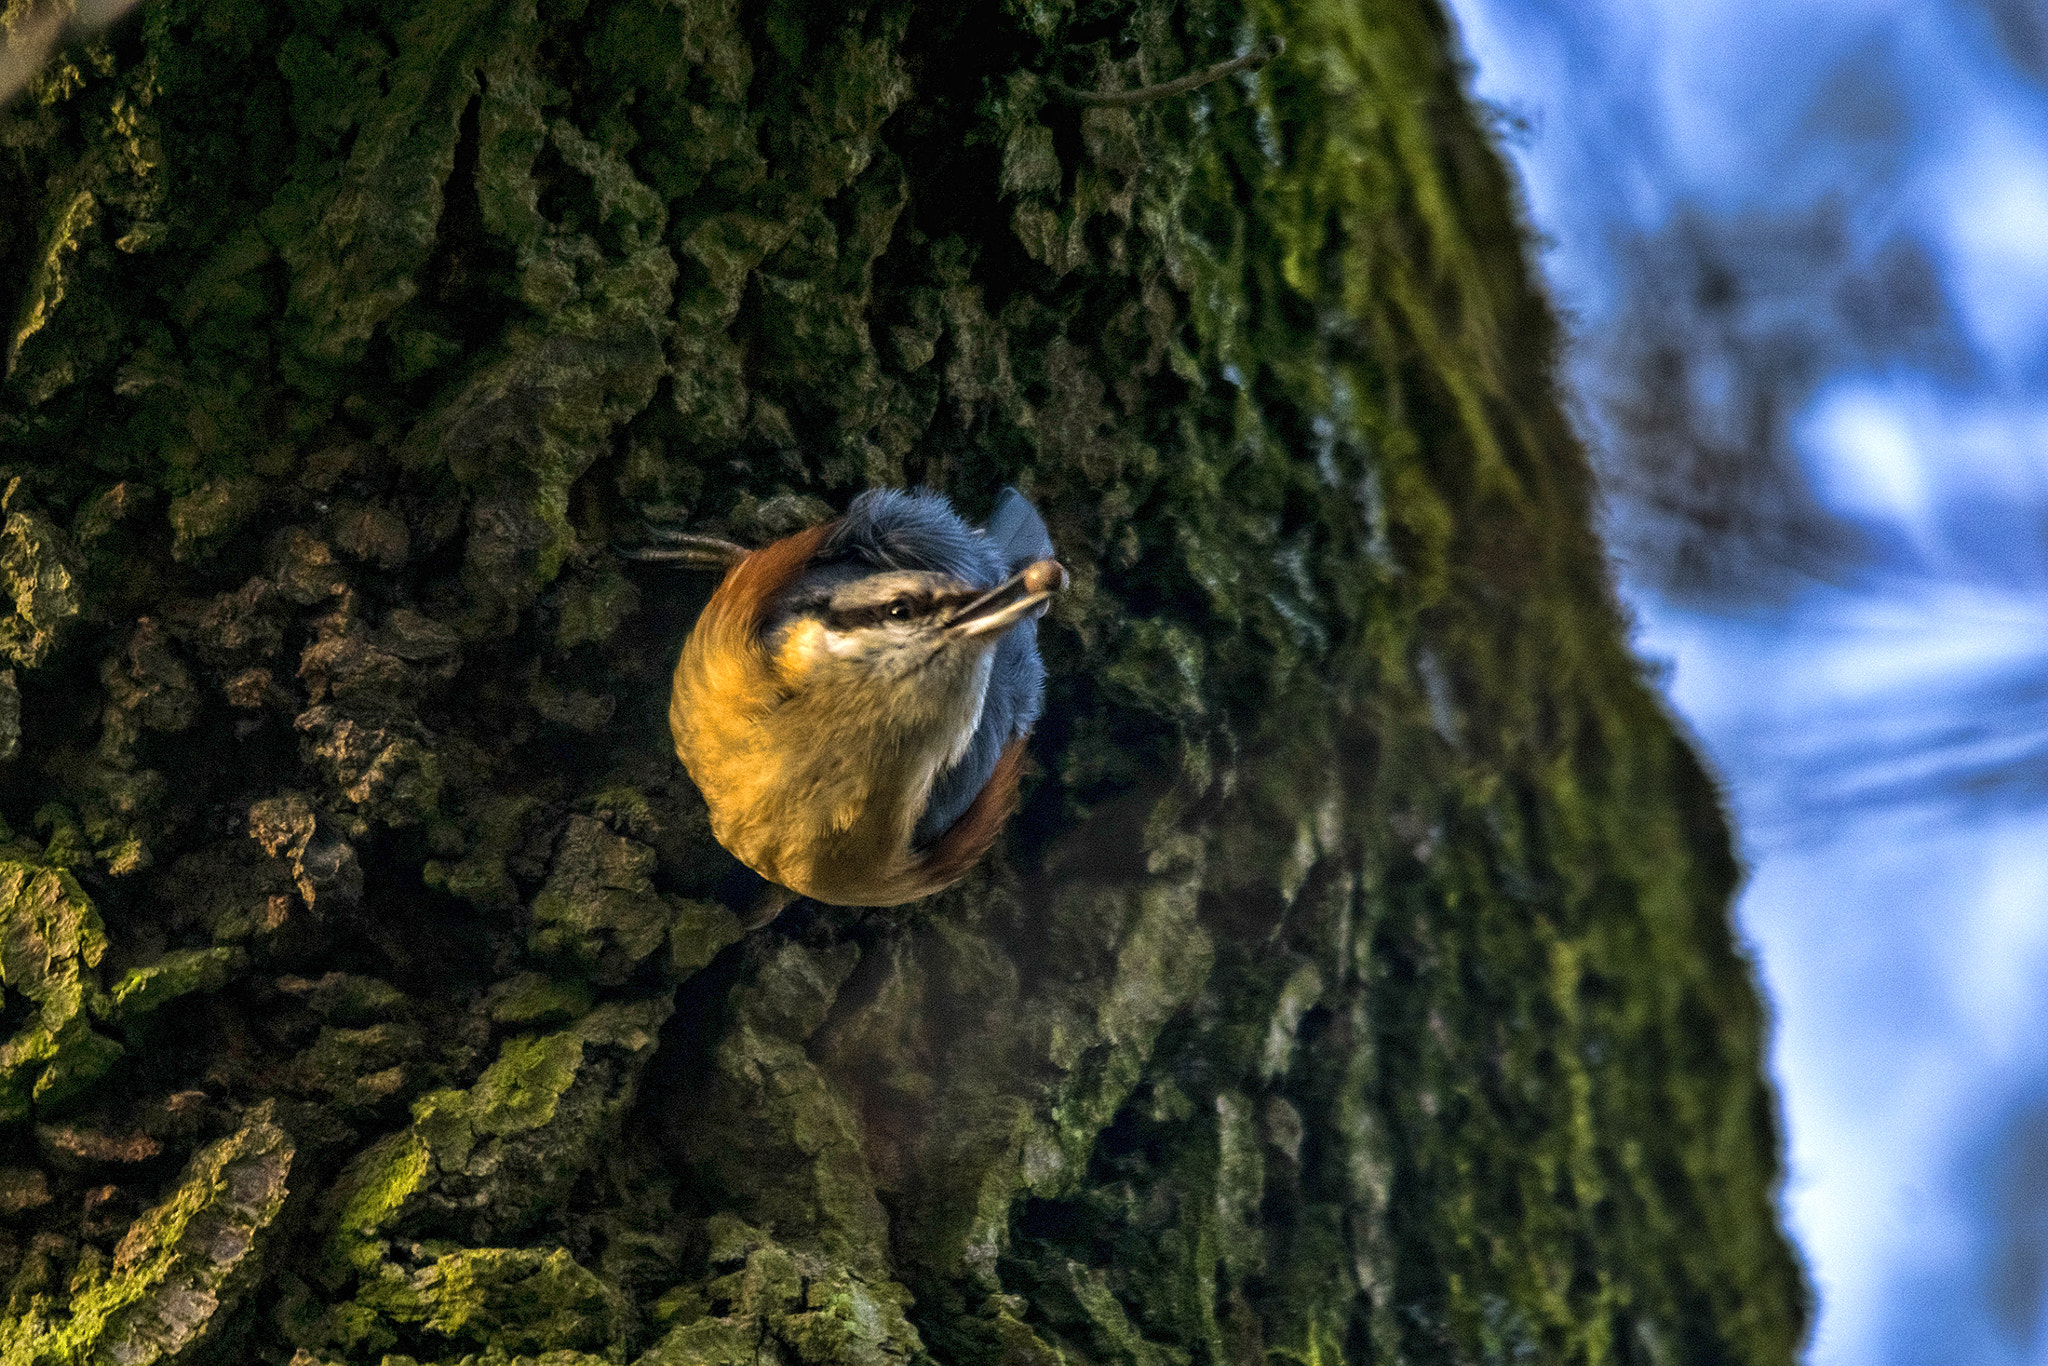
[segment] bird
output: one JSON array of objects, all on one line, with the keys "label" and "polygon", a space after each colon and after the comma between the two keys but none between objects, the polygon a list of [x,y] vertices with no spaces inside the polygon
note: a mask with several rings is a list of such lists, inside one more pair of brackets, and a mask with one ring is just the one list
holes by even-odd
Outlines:
[{"label": "bird", "polygon": [[707,803],[714,837],[771,886],[748,921],[758,927],[799,896],[832,905],[883,908],[921,899],[954,883],[982,858],[1015,808],[1027,737],[1042,711],[1045,671],[1037,649],[1036,622],[1069,581],[1037,508],[1013,487],[1002,490],[986,525],[975,529],[941,493],[881,488],[857,495],[842,516],[751,551],[708,537],[680,537],[681,548],[637,555],[727,568],[681,650],[673,675],[669,720],[677,754]]}]

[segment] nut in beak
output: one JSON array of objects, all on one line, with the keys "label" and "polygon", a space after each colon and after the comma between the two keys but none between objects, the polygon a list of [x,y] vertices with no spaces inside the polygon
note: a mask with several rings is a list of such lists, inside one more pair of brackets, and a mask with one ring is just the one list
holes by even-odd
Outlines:
[{"label": "nut in beak", "polygon": [[1067,587],[1070,580],[1067,572],[1058,561],[1047,559],[1032,563],[996,587],[964,606],[945,622],[948,633],[962,638],[1002,632],[1027,617],[1041,615],[1051,596]]}]

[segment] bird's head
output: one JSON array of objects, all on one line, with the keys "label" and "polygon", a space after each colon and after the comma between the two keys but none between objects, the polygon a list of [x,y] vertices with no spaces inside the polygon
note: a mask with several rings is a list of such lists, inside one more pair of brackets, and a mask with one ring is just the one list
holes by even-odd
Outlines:
[{"label": "bird's head", "polygon": [[765,635],[780,674],[795,686],[849,688],[849,703],[868,701],[877,706],[899,706],[906,691],[944,692],[951,678],[983,668],[996,642],[1017,624],[1042,614],[1050,598],[1067,585],[1067,573],[1056,560],[1033,562],[991,590],[976,587],[943,572],[843,564],[820,566],[805,574],[783,598]]}]

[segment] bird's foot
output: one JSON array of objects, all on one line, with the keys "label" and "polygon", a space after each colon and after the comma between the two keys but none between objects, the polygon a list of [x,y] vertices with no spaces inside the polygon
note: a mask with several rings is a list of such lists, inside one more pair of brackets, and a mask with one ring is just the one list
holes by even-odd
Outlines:
[{"label": "bird's foot", "polygon": [[665,505],[640,507],[641,525],[638,545],[616,547],[622,557],[643,562],[671,563],[694,569],[724,571],[735,565],[749,553],[746,548],[720,537],[686,531],[682,527],[683,509]]}]

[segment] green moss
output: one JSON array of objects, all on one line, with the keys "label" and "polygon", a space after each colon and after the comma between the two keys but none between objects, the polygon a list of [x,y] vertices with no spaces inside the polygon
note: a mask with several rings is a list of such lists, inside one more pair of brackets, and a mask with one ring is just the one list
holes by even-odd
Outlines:
[{"label": "green moss", "polygon": [[297,186],[268,210],[262,226],[291,270],[290,325],[298,349],[311,363],[330,364],[360,356],[373,331],[416,293],[415,275],[432,249],[442,204],[441,187],[453,167],[460,114],[475,94],[475,79],[463,66],[531,13],[476,4],[425,11],[407,33],[408,41],[395,57],[350,42],[331,57],[302,39],[285,70],[295,104],[304,108],[311,127],[354,134],[347,161]]},{"label": "green moss", "polygon": [[722,950],[742,937],[743,932],[741,919],[721,904],[703,901],[683,901],[674,905],[675,917],[670,927],[671,967],[678,978],[686,978],[705,966]]},{"label": "green moss", "polygon": [[289,1137],[266,1115],[258,1113],[234,1134],[195,1153],[170,1197],[143,1214],[130,1227],[115,1250],[111,1264],[74,1286],[62,1306],[40,1306],[12,1322],[0,1322],[0,1362],[8,1366],[67,1366],[80,1361],[116,1360],[140,1365],[186,1358],[214,1333],[242,1297],[260,1280],[272,1228],[284,1205],[295,1149]]},{"label": "green moss", "polygon": [[727,1207],[754,1224],[788,1230],[801,1247],[871,1278],[882,1268],[889,1237],[857,1114],[804,1047],[823,1022],[859,955],[850,945],[818,953],[787,943],[768,954],[733,997],[733,1026],[716,1044],[709,1077],[693,1094],[668,1099],[688,1121],[679,1131],[678,1156],[718,1190]]},{"label": "green moss", "polygon": [[1065,1268],[1064,1286],[1084,1320],[1094,1359],[1127,1362],[1134,1366],[1184,1366],[1192,1358],[1186,1350],[1160,1345],[1144,1338],[1129,1319],[1111,1288],[1104,1272],[1069,1262]]},{"label": "green moss", "polygon": [[402,1092],[418,1089],[413,1079],[425,1054],[425,1040],[420,1031],[406,1024],[385,1022],[358,1029],[322,1027],[312,1043],[291,1060],[298,1094],[322,1097],[334,1111],[353,1115],[376,1108]]},{"label": "green moss", "polygon": [[481,1347],[493,1361],[537,1351],[584,1361],[576,1346],[607,1350],[607,1359],[616,1360],[623,1327],[619,1297],[563,1250],[475,1248],[442,1253],[409,1275],[384,1263],[351,1305],[327,1313],[315,1329],[339,1351],[388,1348],[403,1337],[431,1343],[437,1352],[466,1353]]},{"label": "green moss", "polygon": [[9,336],[6,373],[31,403],[40,402],[77,378],[78,365],[57,346],[50,345],[47,335],[76,279],[80,252],[99,222],[99,205],[91,190],[77,190],[49,223],[27,296],[23,300],[20,318]]},{"label": "green moss", "polygon": [[195,993],[209,993],[221,990],[247,958],[238,948],[223,947],[172,951],[154,963],[128,970],[108,991],[109,1017],[123,1023],[155,1010],[170,1001]]},{"label": "green moss", "polygon": [[431,859],[422,866],[422,878],[426,885],[473,903],[483,909],[503,912],[520,903],[519,891],[505,863],[527,838],[526,824],[540,809],[540,804],[530,792],[498,794],[471,813],[465,822],[467,851],[460,860]]},{"label": "green moss", "polygon": [[555,643],[557,649],[566,650],[610,640],[620,627],[640,609],[638,590],[614,569],[564,584],[555,601],[557,620]]},{"label": "green moss", "polygon": [[375,1237],[405,1208],[407,1202],[427,1188],[433,1176],[433,1150],[415,1131],[409,1130],[387,1136],[356,1155],[337,1182],[329,1201],[332,1210],[327,1221],[332,1231],[326,1244],[330,1273],[372,1271],[379,1265],[381,1246]]},{"label": "green moss", "polygon": [[[529,1352],[549,1343],[589,1346],[615,1342],[622,1308],[616,1292],[562,1251],[493,1248],[486,1239],[526,1229],[561,1202],[580,1174],[617,1135],[640,1068],[651,1053],[667,1002],[599,1005],[566,1031],[510,1039],[471,1089],[432,1091],[412,1104],[412,1126],[375,1143],[348,1163],[325,1202],[320,1278],[335,1293],[326,1312],[311,1316],[300,1337],[305,1348],[390,1349],[411,1328],[423,1327],[457,1344]],[[406,1235],[433,1234],[439,1249],[426,1264],[408,1266]],[[450,1237],[480,1245],[448,1247]]]},{"label": "green moss", "polygon": [[15,663],[32,668],[42,664],[59,643],[61,633],[84,607],[78,559],[62,532],[42,514],[13,506],[20,483],[18,479],[9,485],[8,496],[0,501],[6,519],[0,525],[0,576],[12,601],[12,612],[0,620],[0,651]]},{"label": "green moss", "polygon": [[260,510],[263,487],[258,479],[229,477],[214,480],[172,501],[167,514],[174,532],[174,555],[182,560],[203,553],[238,531]]},{"label": "green moss", "polygon": [[83,1090],[103,1076],[124,1051],[119,1044],[91,1029],[91,1018],[106,1011],[96,968],[106,951],[105,929],[96,910],[69,872],[18,860],[0,860],[0,985],[29,1004],[28,1018],[0,1047],[0,1122],[25,1118],[32,1104],[54,1104]]},{"label": "green moss", "polygon": [[538,1128],[555,1118],[557,1102],[573,1081],[582,1056],[584,1040],[575,1033],[511,1039],[502,1047],[498,1060],[487,1070],[469,1094],[466,1118],[476,1135],[504,1135]]},{"label": "green moss", "polygon": [[363,1026],[405,1013],[410,999],[391,983],[376,978],[331,971],[315,980],[291,977],[278,980],[279,989],[300,997],[323,1019],[342,1026]]},{"label": "green moss", "polygon": [[603,1348],[619,1338],[617,1297],[562,1249],[547,1252],[519,1249],[469,1249],[440,1256],[414,1278],[423,1305],[429,1310],[421,1326],[458,1347],[472,1346],[509,1355],[547,1350]]},{"label": "green moss", "polygon": [[516,1027],[562,1023],[586,1014],[594,1003],[593,991],[588,983],[578,980],[563,981],[548,978],[536,973],[522,973],[501,983],[492,991],[490,1013],[493,1022]]},{"label": "green moss", "polygon": [[638,1366],[684,1366],[688,1363],[749,1363],[766,1347],[808,1366],[883,1366],[924,1359],[923,1344],[904,1314],[911,1298],[898,1284],[868,1279],[832,1261],[782,1247],[771,1238],[729,1216],[720,1214],[709,1221],[710,1262],[717,1275],[707,1285],[709,1314],[698,1312],[667,1332],[638,1362]]},{"label": "green moss", "polygon": [[562,957],[600,982],[618,983],[664,942],[674,913],[669,903],[653,889],[652,877],[657,857],[651,848],[614,834],[589,816],[573,815],[559,842],[550,877],[533,902],[532,952],[544,957]]}]

